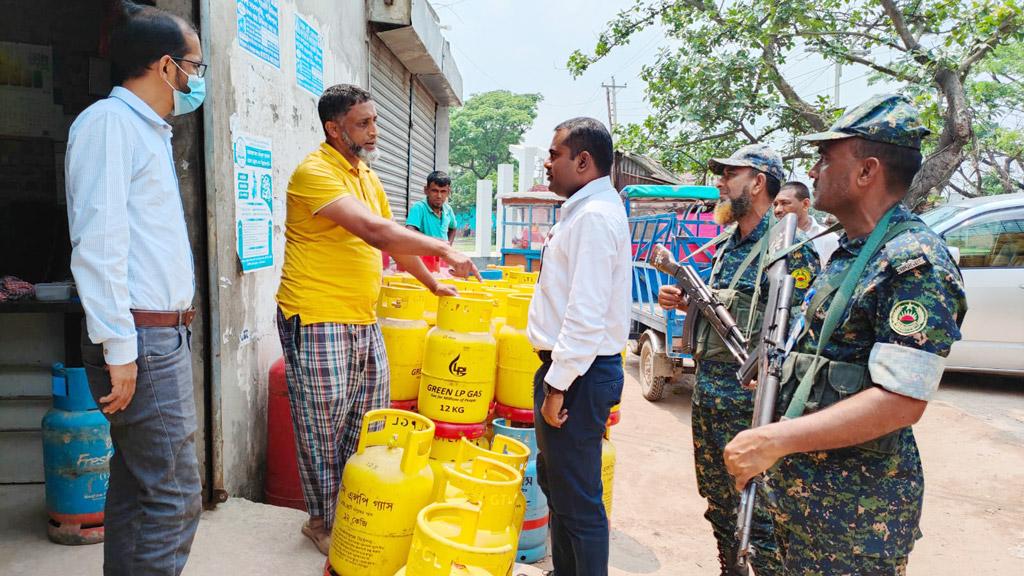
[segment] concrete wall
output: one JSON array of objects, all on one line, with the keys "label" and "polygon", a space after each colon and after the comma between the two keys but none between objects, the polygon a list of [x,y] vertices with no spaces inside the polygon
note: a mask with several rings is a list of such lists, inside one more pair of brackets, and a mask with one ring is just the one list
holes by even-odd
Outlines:
[{"label": "concrete wall", "polygon": [[450,135],[451,131],[450,120],[450,107],[446,106],[439,106],[436,113],[435,163],[437,170],[450,171]]},{"label": "concrete wall", "polygon": [[[209,316],[206,213],[207,206],[202,141],[203,117],[199,112],[172,118],[174,158],[193,257],[195,276],[195,295],[193,303],[198,312],[192,324],[192,362],[195,400],[199,425],[196,440],[198,455],[205,489],[208,495],[212,487],[208,479],[209,463],[207,428],[205,424],[208,420],[207,405],[209,374],[209,365],[206,361],[209,342]],[[174,13],[194,23],[199,20],[193,0],[159,0],[158,7]]]},{"label": "concrete wall", "polygon": [[[316,109],[316,98],[296,85],[294,31],[296,11],[321,32],[325,87],[342,81],[367,86],[367,29],[363,0],[279,0],[280,70],[241,49],[237,40],[236,2],[219,0],[201,0],[202,37],[211,67],[208,76],[208,100],[204,108],[207,168],[208,228],[211,289],[211,358],[214,453],[221,466],[215,466],[214,486],[233,496],[261,497],[266,428],[267,374],[270,366],[281,354],[275,323],[275,296],[282,262],[285,195],[289,176],[299,162],[323,140]],[[233,130],[272,140],[275,225],[275,268],[242,274],[236,252],[232,143]]]}]

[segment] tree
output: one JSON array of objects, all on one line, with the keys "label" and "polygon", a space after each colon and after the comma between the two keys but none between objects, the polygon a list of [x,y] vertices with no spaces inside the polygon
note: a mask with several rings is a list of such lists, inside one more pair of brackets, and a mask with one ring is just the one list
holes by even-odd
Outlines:
[{"label": "tree", "polygon": [[1024,192],[1024,132],[1021,128],[1024,120],[1024,43],[1002,45],[993,51],[992,55],[978,66],[976,77],[968,86],[969,98],[975,111],[975,139],[968,147],[965,160],[959,167],[955,178],[949,184],[952,189],[965,196],[989,195],[1003,193]]},{"label": "tree", "polygon": [[934,134],[925,143],[925,161],[906,199],[908,206],[917,207],[947,184],[976,140],[972,82],[999,45],[1017,46],[1024,37],[1021,0],[738,0],[722,3],[705,0],[635,0],[634,6],[620,12],[601,35],[591,56],[577,51],[570,56],[569,67],[576,76],[639,31],[660,21],[671,39],[641,74],[648,85],[646,96],[655,111],[642,124],[625,127],[619,134],[622,145],[639,151],[659,153],[665,163],[683,171],[703,172],[708,156],[726,154],[739,145],[764,141],[779,147],[787,158],[810,158],[809,150],[794,139],[793,135],[825,129],[841,112],[827,95],[806,98],[797,92],[798,81],[826,69],[810,70],[799,66],[799,55],[817,51],[827,62],[867,68],[874,81],[897,85],[923,109],[925,122]]},{"label": "tree", "polygon": [[507,147],[519,143],[523,135],[533,123],[537,114],[537,105],[542,99],[541,94],[517,94],[504,90],[499,90],[472,95],[463,107],[453,110],[451,120],[451,137],[450,160],[453,181],[452,206],[458,212],[463,212],[475,205],[476,181],[482,179],[496,180],[498,164],[513,162]]}]

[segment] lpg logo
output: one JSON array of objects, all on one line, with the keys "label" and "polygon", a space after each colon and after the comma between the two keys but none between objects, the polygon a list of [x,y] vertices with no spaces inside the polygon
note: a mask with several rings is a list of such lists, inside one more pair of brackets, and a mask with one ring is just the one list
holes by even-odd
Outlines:
[{"label": "lpg logo", "polygon": [[466,376],[467,372],[466,367],[457,365],[461,357],[461,353],[454,358],[448,366],[449,371],[452,375],[460,377]]}]

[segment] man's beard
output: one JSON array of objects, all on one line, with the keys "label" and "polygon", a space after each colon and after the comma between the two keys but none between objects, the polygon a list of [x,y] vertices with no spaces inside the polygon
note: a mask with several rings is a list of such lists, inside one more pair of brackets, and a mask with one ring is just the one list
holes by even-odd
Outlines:
[{"label": "man's beard", "polygon": [[380,158],[380,152],[378,148],[371,150],[366,149],[362,146],[355,144],[344,130],[340,131],[342,142],[349,147],[350,151],[366,164],[371,165]]},{"label": "man's beard", "polygon": [[752,205],[752,198],[750,194],[750,185],[747,185],[742,191],[740,196],[734,200],[730,199],[720,200],[717,204],[714,211],[713,218],[716,223],[721,226],[732,224],[750,212]]}]

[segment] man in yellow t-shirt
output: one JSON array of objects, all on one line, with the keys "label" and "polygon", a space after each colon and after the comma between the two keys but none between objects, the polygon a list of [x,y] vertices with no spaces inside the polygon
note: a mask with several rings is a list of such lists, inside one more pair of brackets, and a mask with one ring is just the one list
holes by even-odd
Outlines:
[{"label": "man in yellow t-shirt", "polygon": [[329,87],[319,99],[318,110],[327,140],[304,160],[293,174],[288,188],[285,257],[279,290],[277,323],[283,349],[305,503],[310,517],[301,530],[326,555],[330,547],[330,537],[343,466],[356,448],[364,414],[389,405],[389,375],[387,358],[375,312],[382,274],[381,249],[386,251],[436,295],[454,295],[454,289],[433,279],[418,256],[436,256],[446,259],[457,276],[480,275],[471,260],[445,242],[408,230],[391,221],[392,214],[379,178],[368,166],[377,156],[377,114],[370,93],[350,84]]}]

